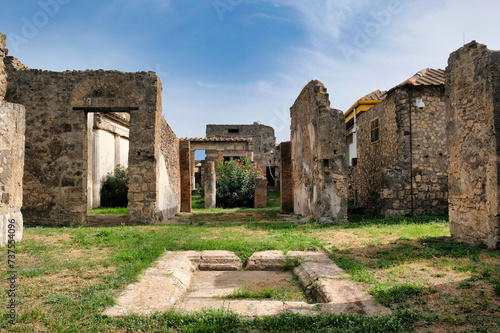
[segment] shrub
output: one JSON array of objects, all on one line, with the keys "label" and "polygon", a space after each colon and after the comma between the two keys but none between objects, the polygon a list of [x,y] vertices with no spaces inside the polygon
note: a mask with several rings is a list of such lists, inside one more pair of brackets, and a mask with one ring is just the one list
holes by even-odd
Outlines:
[{"label": "shrub", "polygon": [[128,192],[129,180],[129,176],[128,169],[118,164],[115,168],[113,174],[108,173],[103,182],[101,188],[100,192],[101,198],[101,207],[127,207],[128,201],[127,196]]},{"label": "shrub", "polygon": [[225,208],[242,207],[253,207],[254,203],[255,189],[255,179],[260,176],[265,176],[264,172],[248,158],[244,157],[237,159],[233,159],[226,161],[221,159],[216,162],[217,189],[216,194],[217,206]]}]

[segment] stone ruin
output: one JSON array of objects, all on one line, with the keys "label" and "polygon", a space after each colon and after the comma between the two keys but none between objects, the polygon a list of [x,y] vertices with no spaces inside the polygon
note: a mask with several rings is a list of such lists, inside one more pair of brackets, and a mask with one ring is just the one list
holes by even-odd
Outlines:
[{"label": "stone ruin", "polygon": [[500,51],[489,51],[486,46],[473,41],[451,54],[446,68],[447,126],[449,161],[448,175],[449,179],[449,214],[451,235],[458,240],[472,243],[483,242],[490,248],[500,248],[500,177],[500,60]]},{"label": "stone ruin", "polygon": [[305,86],[290,110],[291,118],[291,150],[294,191],[294,212],[305,217],[312,217],[322,221],[347,221],[347,206],[348,186],[346,172],[345,118],[342,111],[331,108],[327,90],[321,82],[314,80]]},{"label": "stone ruin", "polygon": [[[5,93],[6,101],[23,105],[26,109],[25,118],[19,111],[15,115],[25,120],[28,129],[25,141],[25,159],[23,184],[22,211],[26,225],[66,226],[86,224],[87,213],[89,160],[89,114],[120,113],[130,113],[130,142],[128,158],[130,182],[128,197],[128,221],[134,224],[150,224],[168,219],[179,211],[180,194],[179,167],[179,142],[173,131],[162,116],[161,81],[154,72],[125,73],[116,71],[73,71],[57,72],[29,69],[13,57],[6,57],[3,61],[8,78],[6,87],[3,66],[0,72],[1,91]],[[17,208],[21,207],[21,199],[9,200]],[[18,161],[15,169],[8,166],[8,170],[23,170]],[[21,171],[15,181],[19,182],[23,176]]]},{"label": "stone ruin", "polygon": [[23,229],[23,217],[21,212],[23,191],[23,179],[25,134],[25,109],[22,105],[10,103],[4,100],[7,89],[7,75],[5,70],[4,61],[8,53],[5,42],[5,36],[0,33],[0,246],[5,246],[9,240],[18,241],[22,239]]}]

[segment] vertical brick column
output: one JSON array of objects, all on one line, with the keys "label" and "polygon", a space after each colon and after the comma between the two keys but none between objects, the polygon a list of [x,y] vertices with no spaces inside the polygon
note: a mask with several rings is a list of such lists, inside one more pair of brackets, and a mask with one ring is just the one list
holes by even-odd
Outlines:
[{"label": "vertical brick column", "polygon": [[267,204],[267,179],[265,178],[257,178],[255,181],[255,193],[254,204],[254,208],[266,208]]},{"label": "vertical brick column", "polygon": [[215,164],[213,161],[205,162],[205,208],[216,208],[216,181]]},{"label": "vertical brick column", "polygon": [[193,190],[197,189],[195,187],[195,152],[193,151],[191,152],[190,153],[190,166],[191,184],[191,189]]},{"label": "vertical brick column", "polygon": [[280,182],[281,204],[281,212],[293,212],[294,201],[293,192],[293,184],[292,161],[291,151],[292,153],[291,141],[281,143],[279,146],[280,154]]},{"label": "vertical brick column", "polygon": [[180,164],[181,184],[181,212],[191,212],[191,181],[190,162],[191,158],[190,151],[190,141],[184,140],[179,142],[179,160]]}]

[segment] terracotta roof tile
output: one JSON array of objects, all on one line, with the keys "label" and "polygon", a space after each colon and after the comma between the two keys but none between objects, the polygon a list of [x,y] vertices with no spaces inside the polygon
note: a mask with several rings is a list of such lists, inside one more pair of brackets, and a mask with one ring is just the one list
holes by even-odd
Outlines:
[{"label": "terracotta roof tile", "polygon": [[365,96],[359,99],[360,100],[366,101],[375,100],[381,100],[385,98],[386,94],[386,92],[384,91],[376,90]]}]

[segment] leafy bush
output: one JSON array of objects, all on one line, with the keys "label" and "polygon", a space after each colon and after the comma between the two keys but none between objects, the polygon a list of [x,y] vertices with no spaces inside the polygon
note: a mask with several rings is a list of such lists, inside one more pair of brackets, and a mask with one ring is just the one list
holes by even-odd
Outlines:
[{"label": "leafy bush", "polygon": [[118,164],[115,168],[113,174],[108,173],[105,179],[102,184],[100,193],[101,197],[101,207],[127,207],[128,201],[127,197],[129,184],[129,176],[128,169]]},{"label": "leafy bush", "polygon": [[216,167],[217,187],[216,196],[217,206],[225,208],[244,207],[253,207],[254,203],[255,189],[255,179],[259,176],[265,176],[265,174],[258,165],[253,163],[249,158],[243,157],[226,161],[221,159],[216,162]]}]

